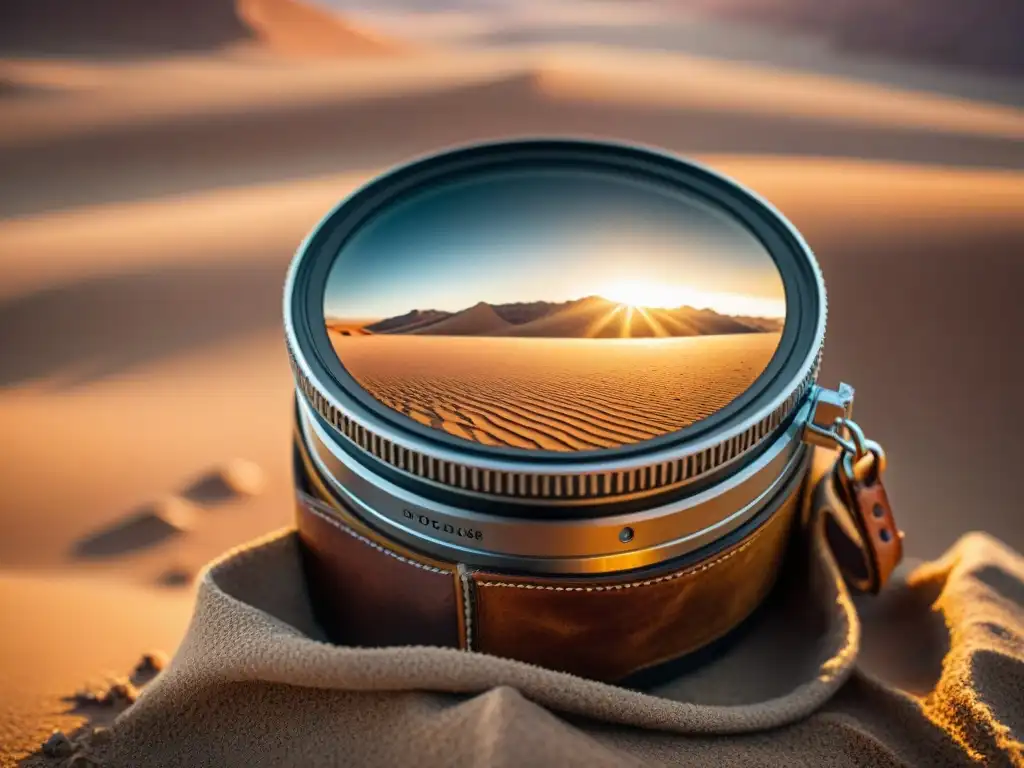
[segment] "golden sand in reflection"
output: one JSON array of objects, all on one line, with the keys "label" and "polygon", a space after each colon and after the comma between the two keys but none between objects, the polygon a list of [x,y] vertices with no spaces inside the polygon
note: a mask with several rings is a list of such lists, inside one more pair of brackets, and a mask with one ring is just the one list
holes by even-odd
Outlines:
[{"label": "golden sand in reflection", "polygon": [[379,401],[421,423],[459,437],[489,445],[561,451],[585,450],[630,444],[678,430],[710,416],[747,390],[763,371],[777,348],[780,333],[759,333],[659,339],[559,339],[404,336],[346,336],[332,330],[329,335],[339,357],[358,382]]}]

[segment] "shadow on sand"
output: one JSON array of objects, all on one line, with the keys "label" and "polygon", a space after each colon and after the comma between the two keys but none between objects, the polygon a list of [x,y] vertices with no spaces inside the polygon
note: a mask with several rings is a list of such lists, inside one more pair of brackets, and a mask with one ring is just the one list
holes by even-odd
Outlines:
[{"label": "shadow on sand", "polygon": [[154,547],[184,533],[183,528],[162,515],[156,505],[144,505],[144,506],[109,525],[75,542],[72,553],[74,557],[81,559],[106,559]]},{"label": "shadow on sand", "polygon": [[57,378],[59,386],[77,386],[150,362],[275,329],[280,325],[280,299],[287,259],[286,253],[279,258],[229,263],[216,263],[213,253],[209,264],[189,266],[166,266],[146,272],[98,276],[0,301],[0,388],[34,380]]},{"label": "shadow on sand", "polygon": [[210,470],[187,485],[185,489],[181,492],[181,496],[195,504],[208,507],[220,505],[242,497],[230,484],[222,472],[218,470]]}]

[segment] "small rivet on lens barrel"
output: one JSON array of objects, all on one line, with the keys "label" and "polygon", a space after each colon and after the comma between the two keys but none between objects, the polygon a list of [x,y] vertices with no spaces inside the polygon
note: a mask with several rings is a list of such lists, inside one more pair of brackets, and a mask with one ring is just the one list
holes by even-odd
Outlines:
[{"label": "small rivet on lens barrel", "polygon": [[620,531],[619,536],[619,540],[623,543],[627,543],[631,541],[634,536],[634,530],[630,527],[625,527]]}]

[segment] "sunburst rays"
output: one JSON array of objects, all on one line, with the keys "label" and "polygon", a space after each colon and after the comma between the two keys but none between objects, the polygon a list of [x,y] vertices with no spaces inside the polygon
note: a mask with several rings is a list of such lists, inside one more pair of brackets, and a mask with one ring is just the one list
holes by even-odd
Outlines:
[{"label": "sunburst rays", "polygon": [[612,309],[606,314],[599,317],[587,328],[584,334],[584,338],[596,338],[600,332],[612,322],[618,314],[626,308],[625,305],[620,304]]},{"label": "sunburst rays", "polygon": [[[611,334],[620,338],[632,338],[637,335],[648,339],[651,335],[658,338],[668,338],[673,335],[665,327],[661,320],[654,316],[650,308],[622,303],[615,306],[606,313],[597,318],[589,325],[584,334],[584,338],[598,338],[604,330],[614,323],[618,324],[617,333]],[[652,333],[634,334],[638,323],[644,323]]]},{"label": "sunburst rays", "polygon": [[645,307],[636,307],[637,312],[642,316],[652,330],[653,330],[656,337],[669,337],[670,335],[658,319],[656,319]]}]

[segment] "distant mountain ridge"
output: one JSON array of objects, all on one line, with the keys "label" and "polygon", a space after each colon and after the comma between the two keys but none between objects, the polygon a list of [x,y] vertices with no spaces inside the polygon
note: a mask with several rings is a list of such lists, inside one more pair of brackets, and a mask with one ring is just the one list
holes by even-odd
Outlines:
[{"label": "distant mountain ridge", "polygon": [[457,312],[434,310],[415,310],[367,325],[365,330],[375,334],[399,335],[496,336],[550,338],[630,338],[675,337],[771,332],[781,332],[784,319],[723,315],[709,309],[697,309],[687,306],[670,309],[631,310],[620,304],[595,295],[565,302],[522,302],[494,305],[482,302]]},{"label": "distant mountain ridge", "polygon": [[450,312],[434,310],[420,310],[414,309],[402,315],[378,321],[364,328],[374,333],[383,333],[392,332],[399,328],[407,332],[413,328],[442,320],[451,316]]},{"label": "distant mountain ridge", "polygon": [[480,302],[471,307],[434,322],[419,325],[412,329],[400,328],[389,332],[416,335],[448,335],[455,336],[478,335],[503,335],[506,330],[513,326],[499,315],[491,305]]}]

